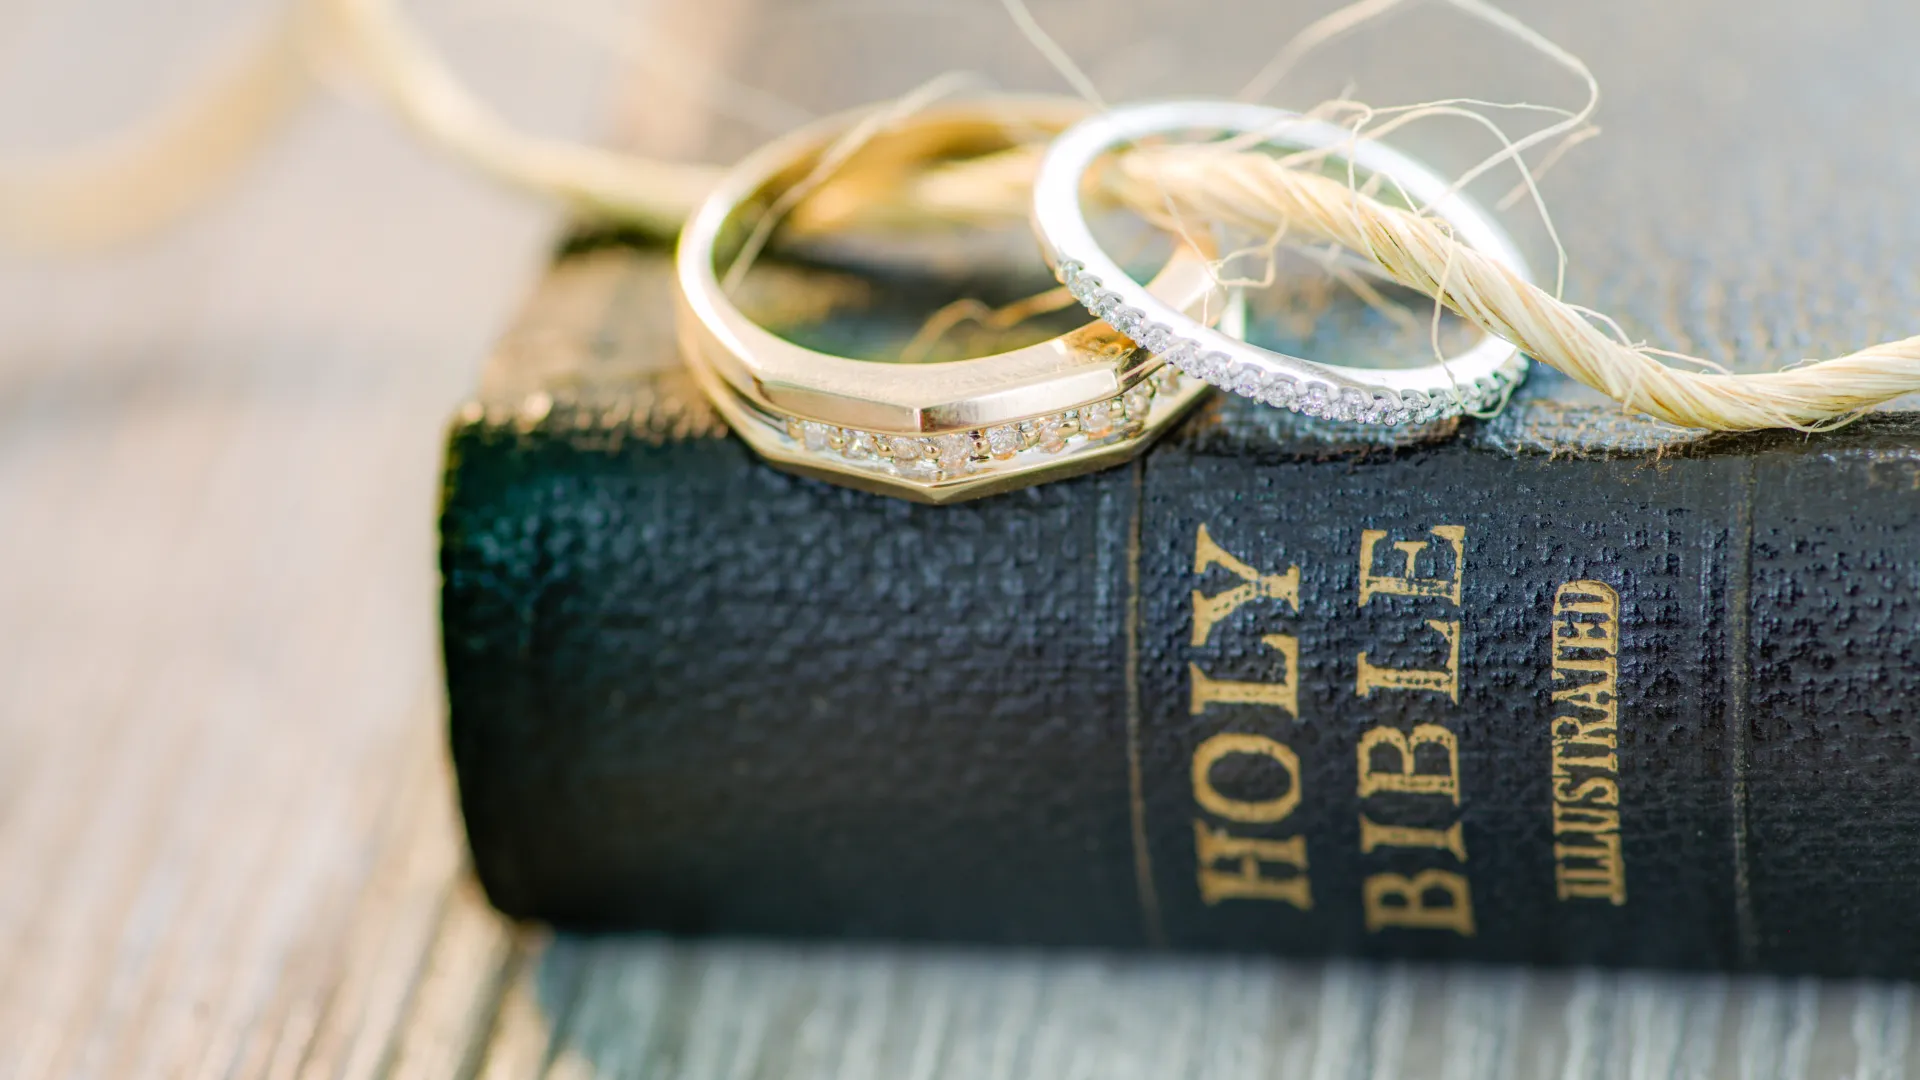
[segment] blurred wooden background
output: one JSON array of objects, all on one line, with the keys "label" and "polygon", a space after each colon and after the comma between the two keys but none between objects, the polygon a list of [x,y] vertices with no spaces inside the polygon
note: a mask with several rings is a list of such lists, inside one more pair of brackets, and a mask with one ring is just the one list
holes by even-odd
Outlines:
[{"label": "blurred wooden background", "polygon": [[[498,919],[466,878],[440,731],[432,533],[442,428],[543,263],[554,215],[435,159],[370,110],[332,98],[311,108],[221,206],[154,241],[94,259],[0,263],[0,1050],[0,1076],[25,1078],[772,1077],[1787,1077],[1904,1075],[1915,1004],[1907,987],[1598,975],[1307,967],[1261,962],[549,938]],[[642,55],[607,48],[590,0],[426,0],[413,6],[480,86],[518,120],[559,134],[628,129],[656,148],[712,147],[697,62],[724,54],[740,0],[650,0]],[[178,86],[229,30],[263,16],[265,0],[17,0],[0,14],[0,133],[9,152],[69,144],[113,129]],[[992,0],[881,11],[967,28],[975,52],[1023,50]],[[798,110],[748,95],[730,98],[741,130],[790,122]],[[1060,19],[1089,17],[1100,4],[1041,5]],[[820,19],[874,13],[816,5]]]}]

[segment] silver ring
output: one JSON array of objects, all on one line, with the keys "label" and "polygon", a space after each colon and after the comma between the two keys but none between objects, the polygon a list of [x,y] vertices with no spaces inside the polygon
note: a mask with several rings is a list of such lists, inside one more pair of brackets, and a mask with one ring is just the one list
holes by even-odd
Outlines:
[{"label": "silver ring", "polygon": [[1325,418],[1381,424],[1418,422],[1498,408],[1525,377],[1528,361],[1512,344],[1491,335],[1464,352],[1423,367],[1391,369],[1327,365],[1250,345],[1221,334],[1155,298],[1128,276],[1094,239],[1081,203],[1081,180],[1098,157],[1112,148],[1151,136],[1174,133],[1258,134],[1266,143],[1296,149],[1327,151],[1330,159],[1391,180],[1413,201],[1449,224],[1460,241],[1528,276],[1525,261],[1509,236],[1486,212],[1426,166],[1377,142],[1358,141],[1351,130],[1280,109],[1236,102],[1160,102],[1117,108],[1080,122],[1057,137],[1045,155],[1033,190],[1032,223],[1056,275],[1088,310],[1180,370],[1225,389],[1279,407]]}]

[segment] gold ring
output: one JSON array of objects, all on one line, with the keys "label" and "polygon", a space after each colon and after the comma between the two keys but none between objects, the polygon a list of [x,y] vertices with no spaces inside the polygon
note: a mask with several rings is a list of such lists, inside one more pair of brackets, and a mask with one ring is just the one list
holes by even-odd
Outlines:
[{"label": "gold ring", "polygon": [[[834,198],[833,180],[815,175],[854,131],[866,136],[851,155],[834,163],[835,176],[846,175],[864,160],[903,173],[906,166],[987,153],[1050,137],[1087,115],[1084,103],[1064,98],[996,97],[934,106],[882,125],[871,108],[829,118],[765,146],[735,166],[684,227],[676,256],[680,291],[679,336],[687,364],[732,428],[763,457],[782,468],[861,488],[937,504],[958,501],[1117,464],[1136,455],[1206,392],[1205,384],[1181,375],[1098,321],[1054,339],[995,355],[933,363],[899,364],[834,356],[796,344],[753,322],[730,298],[720,279],[768,208],[801,182],[820,185],[807,198]],[[1148,288],[1167,304],[1205,319],[1229,312],[1204,255],[1181,243]]]}]

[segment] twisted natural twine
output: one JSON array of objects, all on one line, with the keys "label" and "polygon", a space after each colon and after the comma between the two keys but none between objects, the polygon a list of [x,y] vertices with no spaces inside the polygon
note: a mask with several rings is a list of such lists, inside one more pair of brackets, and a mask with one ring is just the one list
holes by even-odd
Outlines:
[{"label": "twisted natural twine", "polygon": [[[365,86],[427,142],[511,186],[555,199],[580,216],[616,221],[661,238],[670,238],[716,178],[712,167],[662,162],[520,132],[472,97],[389,0],[300,0],[171,111],[122,140],[84,151],[0,168],[0,239],[31,249],[72,249],[120,242],[173,219],[218,189],[311,91],[314,73],[346,73]],[[1101,192],[1171,230],[1217,224],[1341,245],[1372,260],[1383,275],[1432,297],[1468,321],[1634,409],[1679,426],[1714,430],[1817,429],[1848,422],[1876,404],[1920,390],[1920,336],[1882,344],[1834,359],[1756,375],[1685,370],[1665,360],[1710,367],[1705,361],[1632,345],[1605,319],[1570,304],[1453,239],[1442,221],[1379,199],[1368,186],[1326,176],[1311,157],[1281,158],[1228,146],[1143,147],[1119,156],[1099,179]],[[1022,214],[1038,151],[1030,146],[934,173],[864,201],[867,214],[914,218]],[[1309,28],[1255,81],[1264,89],[1306,50],[1392,8],[1400,0],[1361,0]],[[1561,61],[1592,84],[1582,65],[1483,0],[1448,0]],[[1596,98],[1585,109],[1482,164],[1513,160],[1549,133],[1576,137]],[[1024,31],[1070,74],[1063,52],[1040,32],[1018,0],[1006,0]],[[788,227],[813,230],[837,224],[798,206]]]},{"label": "twisted natural twine", "polygon": [[1109,182],[1122,202],[1142,210],[1170,199],[1184,218],[1315,237],[1366,255],[1391,279],[1436,299],[1475,326],[1499,336],[1628,407],[1679,426],[1717,430],[1824,427],[1847,421],[1864,409],[1920,388],[1920,336],[1877,345],[1848,356],[1773,372],[1740,375],[1682,370],[1604,331],[1592,319],[1494,259],[1455,241],[1441,220],[1389,205],[1320,173],[1289,167],[1266,155],[1195,153],[1192,148],[1155,148],[1121,156]]}]

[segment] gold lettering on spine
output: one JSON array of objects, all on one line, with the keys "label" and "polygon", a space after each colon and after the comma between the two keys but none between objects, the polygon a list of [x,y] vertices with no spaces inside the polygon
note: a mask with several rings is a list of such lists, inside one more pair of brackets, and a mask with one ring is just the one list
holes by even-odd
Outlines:
[{"label": "gold lettering on spine", "polygon": [[1203,576],[1210,567],[1219,566],[1241,579],[1242,583],[1209,597],[1197,589],[1192,591],[1193,625],[1191,644],[1196,647],[1205,645],[1215,625],[1245,604],[1258,598],[1285,600],[1291,610],[1297,612],[1300,575],[1299,566],[1291,566],[1281,574],[1262,574],[1218,545],[1202,523],[1197,532],[1194,574]]},{"label": "gold lettering on spine", "polygon": [[[1358,742],[1358,795],[1362,798],[1384,791],[1447,796],[1456,806],[1460,803],[1458,769],[1458,740],[1450,730],[1435,724],[1420,724],[1408,735],[1393,727],[1377,726],[1368,730]],[[1424,773],[1416,771],[1415,754],[1420,746],[1441,747],[1446,752],[1447,766],[1445,773]],[[1377,768],[1375,751],[1383,747],[1394,750],[1397,768]]]},{"label": "gold lettering on spine", "polygon": [[1392,928],[1449,930],[1462,936],[1473,936],[1475,931],[1468,881],[1462,873],[1428,868],[1410,876],[1380,872],[1369,876],[1363,884],[1366,925],[1370,933]]},{"label": "gold lettering on spine", "polygon": [[1195,663],[1189,663],[1191,682],[1190,711],[1194,716],[1203,713],[1207,706],[1215,703],[1265,705],[1281,708],[1290,718],[1298,716],[1297,679],[1299,648],[1297,638],[1286,634],[1269,634],[1262,637],[1262,643],[1279,654],[1281,659],[1281,681],[1271,682],[1237,681],[1211,678]]},{"label": "gold lettering on spine", "polygon": [[[1192,784],[1195,798],[1202,808],[1219,817],[1241,823],[1272,823],[1285,819],[1299,803],[1301,796],[1299,759],[1290,748],[1264,736],[1230,732],[1217,734],[1204,741],[1194,753],[1191,764]],[[1211,772],[1214,765],[1231,755],[1248,755],[1268,758],[1281,766],[1289,778],[1286,790],[1270,798],[1261,800],[1242,800],[1223,795],[1212,783]]]},{"label": "gold lettering on spine", "polygon": [[[1198,891],[1207,906],[1232,900],[1283,903],[1305,912],[1313,907],[1306,836],[1246,835],[1274,830],[1289,819],[1303,798],[1301,763],[1293,750],[1275,735],[1230,730],[1207,737],[1192,753],[1190,777],[1196,808],[1219,821],[1193,820]],[[1194,574],[1203,575],[1218,566],[1239,579],[1239,583],[1210,596],[1196,587],[1191,592],[1193,627],[1190,645],[1205,648],[1219,624],[1257,599],[1280,600],[1292,611],[1298,612],[1300,571],[1297,565],[1277,574],[1264,574],[1214,541],[1204,523],[1196,531]],[[1292,722],[1298,715],[1299,641],[1291,633],[1264,633],[1259,640],[1280,657],[1278,679],[1243,681],[1213,678],[1195,661],[1189,660],[1191,714],[1200,716],[1211,706],[1248,706],[1267,711],[1239,715],[1235,722],[1260,726]],[[1276,764],[1284,775],[1285,787],[1258,796],[1241,790],[1229,795],[1214,784],[1214,768],[1234,756],[1266,760],[1255,764],[1267,769]]]},{"label": "gold lettering on spine", "polygon": [[1581,899],[1606,899],[1617,905],[1625,902],[1624,879],[1624,865],[1619,832],[1596,835],[1599,847],[1556,843],[1554,847],[1557,895],[1560,900]]},{"label": "gold lettering on spine", "polygon": [[[1312,900],[1304,835],[1275,840],[1235,836],[1194,821],[1198,869],[1199,890],[1205,903],[1211,906],[1228,899],[1256,899],[1285,902],[1300,910],[1312,910]],[[1294,871],[1283,876],[1271,874],[1266,869],[1285,867]]]},{"label": "gold lettering on spine", "polygon": [[1445,829],[1379,824],[1364,814],[1360,815],[1361,833],[1360,845],[1362,853],[1372,853],[1376,848],[1391,847],[1415,849],[1426,848],[1447,851],[1464,863],[1467,858],[1460,822],[1456,821]]},{"label": "gold lettering on spine", "polygon": [[1554,832],[1557,836],[1572,833],[1585,833],[1589,834],[1618,833],[1620,821],[1618,811],[1556,803],[1553,809]]},{"label": "gold lettering on spine", "polygon": [[1609,713],[1606,717],[1597,719],[1577,716],[1559,716],[1554,719],[1553,740],[1556,755],[1568,747],[1597,747],[1612,750],[1616,745],[1616,719]]},{"label": "gold lettering on spine", "polygon": [[[1591,776],[1577,781],[1567,774],[1556,751],[1554,758],[1554,797],[1557,804],[1575,804],[1584,803],[1597,806],[1617,806],[1619,798],[1617,781],[1606,776]],[[1616,759],[1610,754],[1601,768],[1617,769]]]},{"label": "gold lettering on spine", "polygon": [[[1440,722],[1419,722],[1406,731],[1395,723],[1379,723],[1365,731],[1357,743],[1357,796],[1364,801],[1360,817],[1360,854],[1390,861],[1411,870],[1370,872],[1361,883],[1365,920],[1369,933],[1391,930],[1443,931],[1469,937],[1476,933],[1470,883],[1464,871],[1468,860],[1461,817],[1460,750],[1456,733]],[[1437,604],[1462,605],[1467,529],[1456,525],[1439,525],[1427,530],[1434,539],[1390,541],[1385,530],[1362,530],[1359,551],[1359,608],[1380,596],[1413,597],[1412,612],[1423,616]],[[1371,661],[1367,650],[1357,653],[1355,693],[1362,700],[1393,692],[1439,695],[1456,706],[1460,699],[1462,619],[1424,617],[1424,626],[1439,635],[1447,656],[1443,668],[1386,668]],[[1434,698],[1423,696],[1399,709],[1445,710]],[[1459,869],[1420,865],[1450,859]],[[1435,550],[1436,539],[1447,551]]]},{"label": "gold lettering on spine", "polygon": [[1622,852],[1617,744],[1618,722],[1618,658],[1620,643],[1620,604],[1617,592],[1603,582],[1584,580],[1563,584],[1556,593],[1551,626],[1552,712],[1550,721],[1555,877],[1559,900],[1598,899],[1621,905],[1626,901],[1625,865]]},{"label": "gold lettering on spine", "polygon": [[1441,635],[1448,647],[1448,661],[1443,669],[1397,669],[1383,668],[1370,663],[1366,651],[1359,652],[1357,659],[1356,693],[1362,698],[1383,690],[1428,691],[1444,694],[1456,704],[1459,698],[1458,675],[1460,655],[1460,622],[1456,620],[1428,620],[1426,625]]},{"label": "gold lettering on spine", "polygon": [[1400,541],[1390,545],[1402,558],[1398,574],[1378,574],[1374,572],[1377,549],[1388,533],[1378,530],[1363,530],[1359,561],[1359,606],[1364,608],[1374,596],[1384,594],[1424,597],[1445,597],[1456,607],[1460,606],[1465,556],[1465,527],[1442,525],[1429,530],[1430,534],[1445,543],[1454,554],[1451,576],[1436,578],[1417,576],[1416,559],[1430,547],[1429,541]]}]

